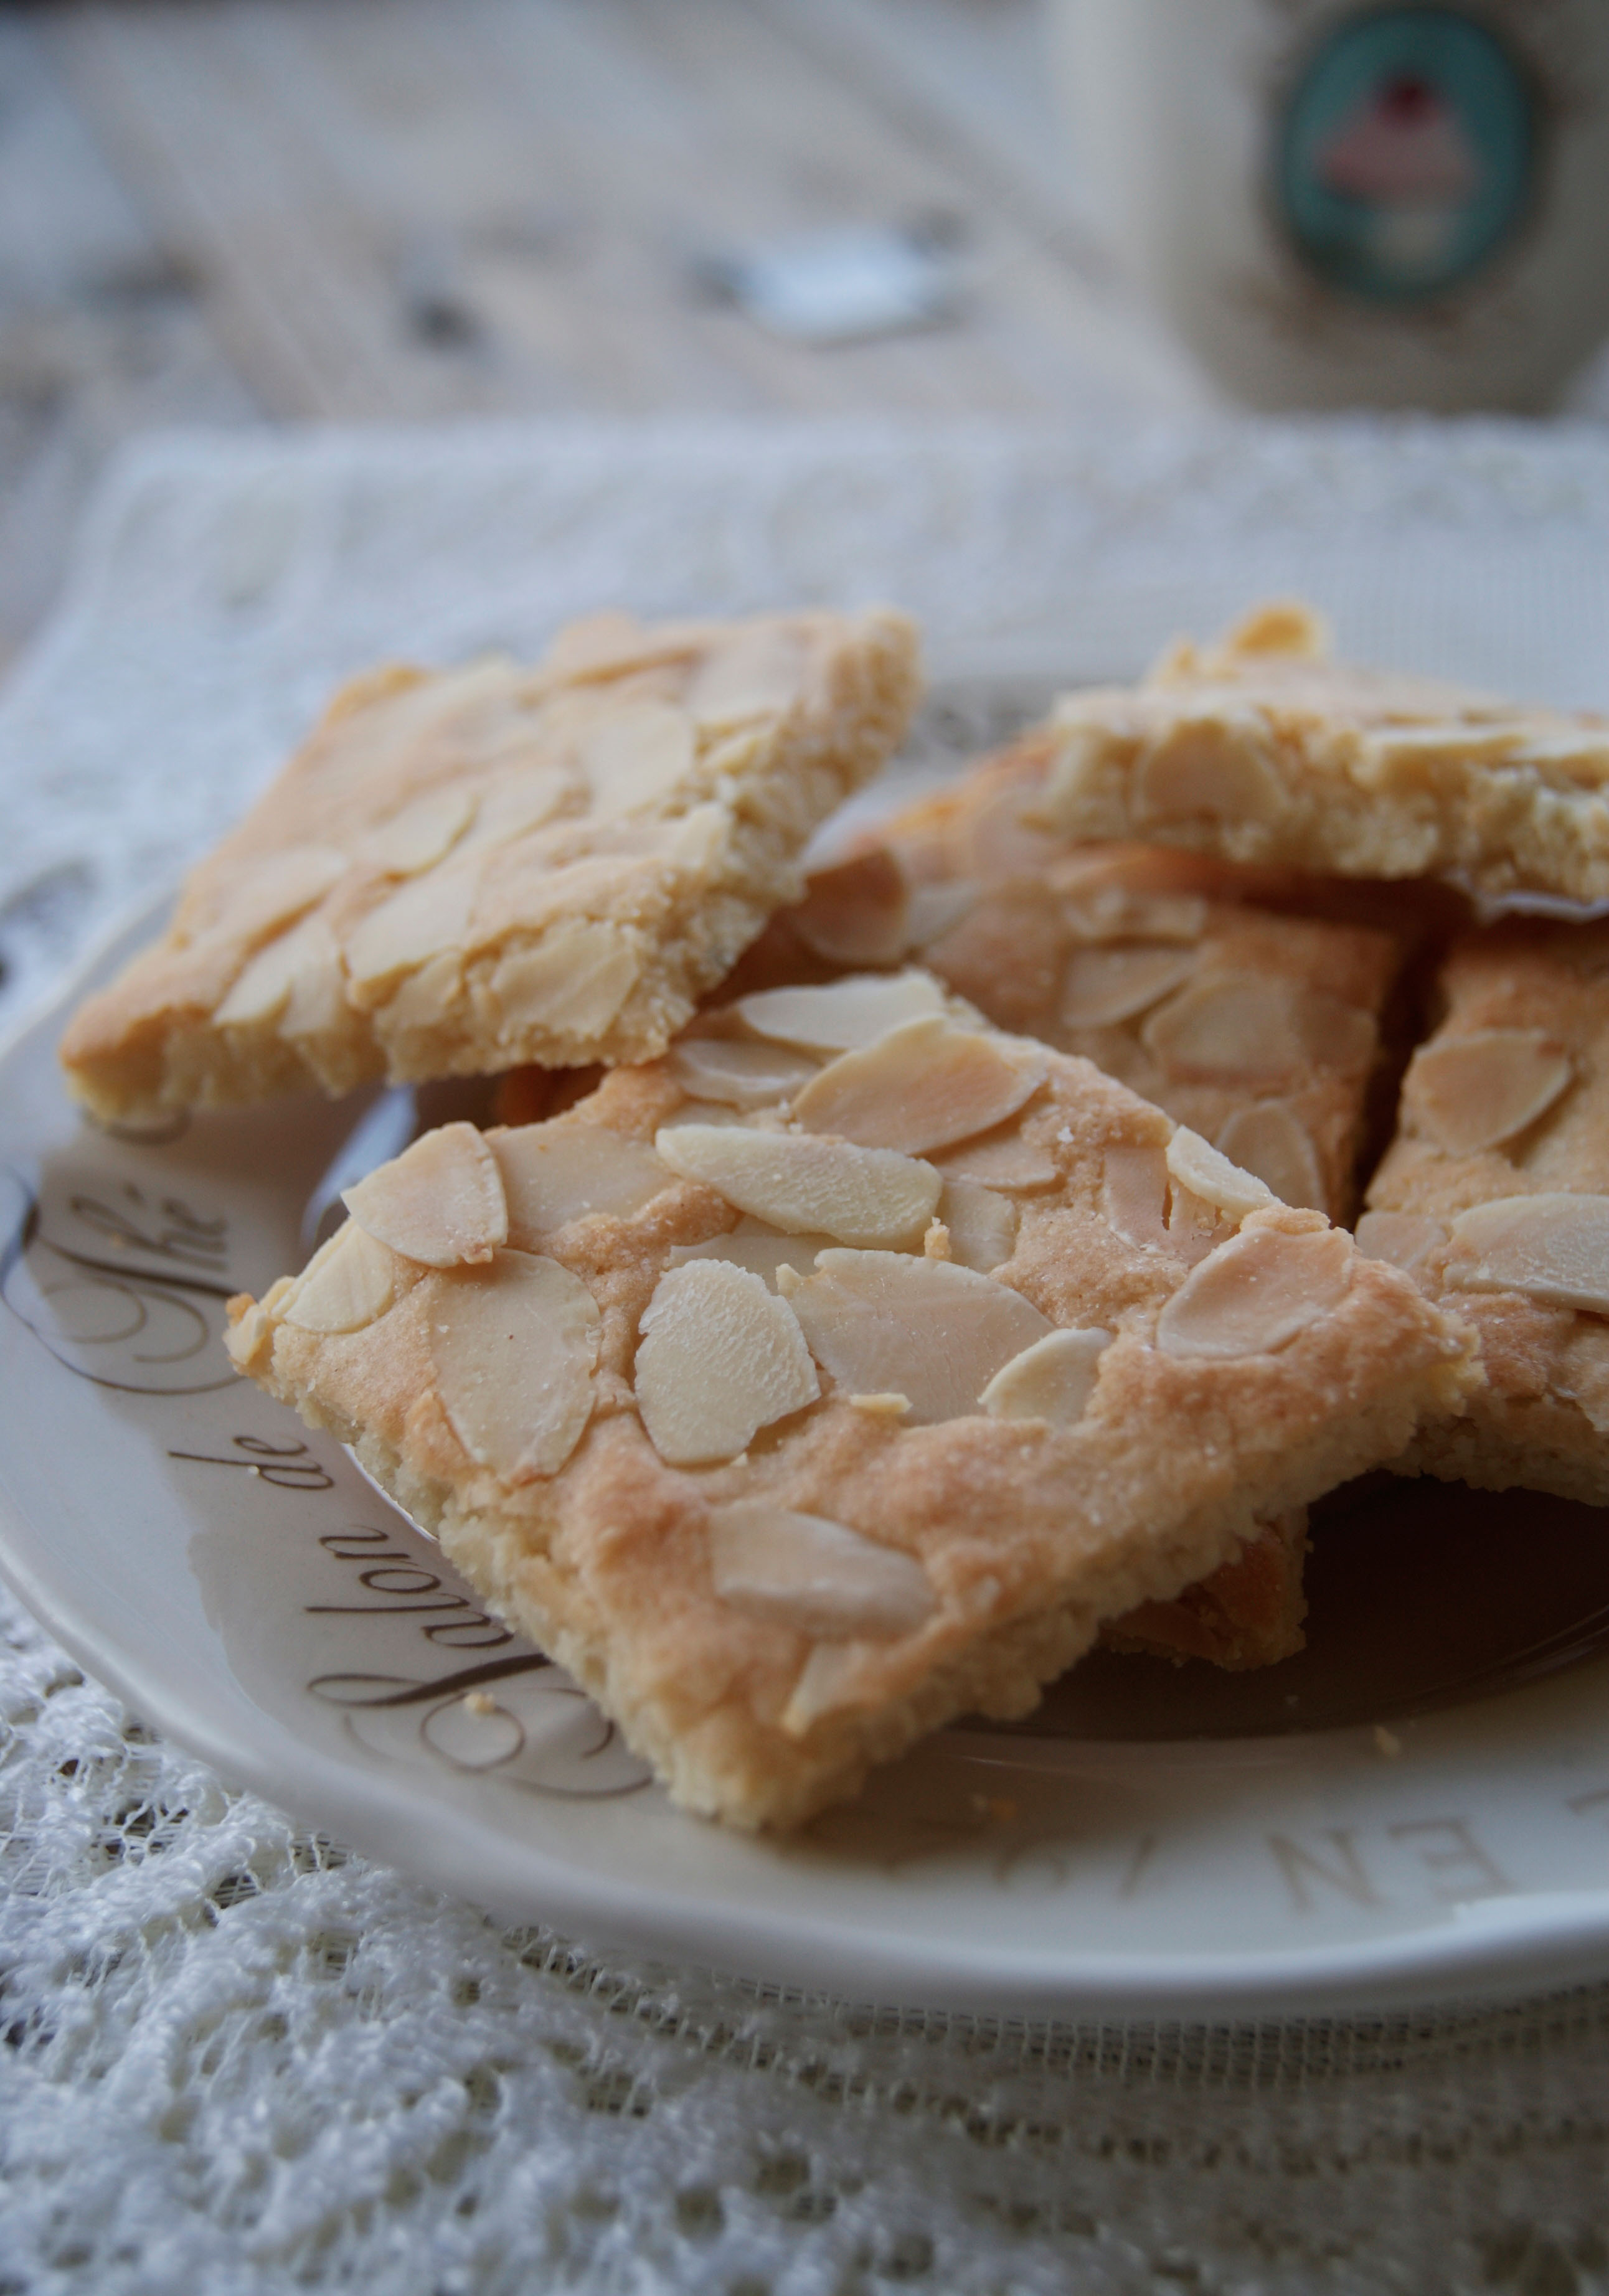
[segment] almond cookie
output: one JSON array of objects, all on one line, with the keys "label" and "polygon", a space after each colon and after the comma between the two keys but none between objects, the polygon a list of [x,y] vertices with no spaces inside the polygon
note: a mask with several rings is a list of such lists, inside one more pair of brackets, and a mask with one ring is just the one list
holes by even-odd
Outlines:
[{"label": "almond cookie", "polygon": [[1249,862],[1379,879],[1443,875],[1487,898],[1539,893],[1588,904],[1609,899],[1609,718],[1515,704],[1438,683],[1334,662],[1323,626],[1307,608],[1293,604],[1261,608],[1212,647],[1177,644],[1138,687],[1074,693],[1059,704],[1051,725],[1056,744],[1042,800],[1046,826],[1079,839],[1145,838]]},{"label": "almond cookie", "polygon": [[350,1193],[351,1220],[300,1275],[230,1308],[238,1366],[344,1440],[492,1603],[573,1670],[685,1807],[744,1827],[794,1825],[956,1713],[1022,1714],[1110,1620],[1177,1595],[1238,1553],[1266,1522],[1403,1447],[1425,1414],[1457,1410],[1474,1375],[1469,1335],[1317,1212],[1277,1205],[1261,1183],[1088,1062],[988,1029],[922,972],[759,993],[700,1021],[661,1062],[616,1073],[574,1111],[531,1128],[431,1134]]},{"label": "almond cookie", "polygon": [[656,1055],[780,902],[798,895],[798,857],[815,825],[878,767],[901,737],[918,688],[915,633],[902,617],[877,610],[644,628],[618,615],[571,627],[535,668],[492,659],[445,673],[385,668],[349,685],[243,823],[189,878],[166,936],[75,1014],[61,1051],[71,1090],[101,1119],[126,1119],[315,1085],[334,1094],[381,1075],[397,1082],[502,1069],[627,1062]]},{"label": "almond cookie", "polygon": [[1397,1136],[1370,1186],[1358,1244],[1412,1273],[1429,1296],[1454,1308],[1479,1332],[1488,1380],[1458,1427],[1423,1431],[1404,1465],[1487,1488],[1526,1487],[1609,1505],[1609,926],[1512,922],[1469,934],[1452,948],[1441,978],[1445,1018],[1406,1071]]}]

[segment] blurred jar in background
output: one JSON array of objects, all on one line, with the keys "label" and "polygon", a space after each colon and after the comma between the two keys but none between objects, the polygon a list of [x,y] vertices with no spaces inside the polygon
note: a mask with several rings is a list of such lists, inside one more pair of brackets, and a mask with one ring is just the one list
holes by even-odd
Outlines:
[{"label": "blurred jar in background", "polygon": [[1359,405],[1542,411],[1609,330],[1609,0],[1483,0],[1410,7],[1341,0],[1049,0],[1056,64],[1090,215],[1133,283],[1153,299],[1219,381],[1242,400],[1268,409]]}]

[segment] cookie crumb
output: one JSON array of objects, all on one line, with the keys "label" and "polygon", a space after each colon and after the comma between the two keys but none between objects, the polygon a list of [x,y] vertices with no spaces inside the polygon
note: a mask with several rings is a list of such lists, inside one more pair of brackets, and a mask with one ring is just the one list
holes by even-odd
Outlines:
[{"label": "cookie crumb", "polygon": [[497,1702],[491,1694],[483,1689],[473,1689],[465,1693],[463,1703],[471,1713],[481,1718],[490,1716],[498,1710]]}]

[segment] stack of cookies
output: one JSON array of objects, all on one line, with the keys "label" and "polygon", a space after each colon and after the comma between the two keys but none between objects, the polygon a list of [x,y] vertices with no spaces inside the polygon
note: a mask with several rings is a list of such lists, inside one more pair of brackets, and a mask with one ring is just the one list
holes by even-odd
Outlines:
[{"label": "stack of cookies", "polygon": [[1374,1466],[1609,1498],[1609,1161],[1608,925],[1473,920],[1481,899],[1609,900],[1609,727],[1333,666],[1312,616],[1268,608],[1211,651],[1178,647],[1138,689],[1076,694],[1040,728],[805,882],[808,839],[899,742],[919,689],[915,633],[886,611],[644,629],[611,616],[568,630],[538,666],[382,671],[348,689],[243,825],[189,880],[167,936],[74,1017],[62,1055],[74,1091],[108,1120],[302,1086],[500,1073],[500,1124],[441,1127],[347,1191],[348,1221],[302,1270],[230,1310],[236,1365],[342,1440],[495,1606],[571,1669],[687,1808],[744,1827],[793,1825],[954,1715],[1018,1716],[1096,1641],[1249,1667],[1300,1646],[1307,1506]]}]

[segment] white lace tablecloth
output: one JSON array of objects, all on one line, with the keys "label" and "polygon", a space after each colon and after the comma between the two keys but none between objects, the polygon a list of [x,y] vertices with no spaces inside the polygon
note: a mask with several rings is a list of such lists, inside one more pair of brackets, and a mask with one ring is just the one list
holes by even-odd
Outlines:
[{"label": "white lace tablecloth", "polygon": [[[1609,1988],[1464,2012],[1211,2027],[1032,2025],[825,2002],[699,1972],[630,1964],[535,1929],[511,1931],[308,1833],[149,1733],[0,1596],[0,2295],[362,2289],[418,2296],[554,2290],[840,2296],[909,2287],[960,2296],[1057,2292],[1506,2292],[1539,2296],[1608,2290]],[[127,901],[168,877],[232,817],[338,676],[374,655],[536,646],[562,615],[607,602],[661,612],[887,594],[924,614],[936,667],[958,680],[1057,652],[1069,677],[1129,672],[1167,635],[1298,582],[1335,613],[1349,644],[1383,659],[1596,706],[1609,704],[1609,446],[1599,432],[1339,425],[1077,439],[991,431],[527,430],[159,440],[114,473],[88,526],[70,599],[0,703],[0,1012],[18,1013]],[[1525,540],[1525,594],[1493,572],[1508,537]]]}]

